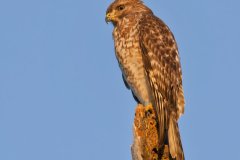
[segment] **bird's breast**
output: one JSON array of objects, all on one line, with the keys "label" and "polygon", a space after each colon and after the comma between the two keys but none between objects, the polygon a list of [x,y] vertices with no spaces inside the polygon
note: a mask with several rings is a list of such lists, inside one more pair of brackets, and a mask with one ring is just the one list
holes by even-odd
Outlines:
[{"label": "bird's breast", "polygon": [[127,82],[131,89],[140,101],[141,103],[145,104],[150,102],[150,89],[148,80],[146,76],[142,54],[141,48],[139,44],[139,41],[138,32],[133,26],[133,28],[126,30],[122,30],[125,32],[120,32],[117,30],[115,30],[113,36],[114,34],[115,50],[117,59],[120,67]]}]

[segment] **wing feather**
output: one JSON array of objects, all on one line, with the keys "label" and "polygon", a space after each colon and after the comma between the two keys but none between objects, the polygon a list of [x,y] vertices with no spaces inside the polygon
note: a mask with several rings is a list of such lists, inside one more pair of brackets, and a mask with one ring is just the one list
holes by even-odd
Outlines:
[{"label": "wing feather", "polygon": [[183,96],[181,68],[178,55],[178,49],[174,38],[171,32],[167,26],[159,19],[153,15],[146,15],[140,22],[140,45],[142,50],[145,70],[149,80],[154,98],[154,105],[158,116],[159,124],[159,137],[160,145],[163,145],[166,138],[169,121],[169,117],[171,113],[175,113],[172,115],[176,115],[174,119],[177,120],[179,116],[183,113],[184,109],[184,96]]},{"label": "wing feather", "polygon": [[[164,23],[163,21],[152,15],[146,15],[140,23],[140,45],[142,50],[146,72],[152,84],[152,90],[156,90],[158,94],[161,93],[162,101],[159,101],[162,103],[163,100],[167,101],[169,110],[173,111],[179,115],[183,114],[184,110],[184,98],[182,84],[182,74],[181,67],[179,59],[177,44],[176,43],[173,35],[169,29]],[[158,96],[154,96],[157,98]]]}]

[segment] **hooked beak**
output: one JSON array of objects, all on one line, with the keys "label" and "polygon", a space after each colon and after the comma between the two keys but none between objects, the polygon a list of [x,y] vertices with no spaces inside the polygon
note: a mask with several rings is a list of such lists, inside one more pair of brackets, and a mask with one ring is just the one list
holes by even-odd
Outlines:
[{"label": "hooked beak", "polygon": [[114,15],[110,13],[107,13],[105,19],[106,23],[111,22],[113,19],[114,21]]}]

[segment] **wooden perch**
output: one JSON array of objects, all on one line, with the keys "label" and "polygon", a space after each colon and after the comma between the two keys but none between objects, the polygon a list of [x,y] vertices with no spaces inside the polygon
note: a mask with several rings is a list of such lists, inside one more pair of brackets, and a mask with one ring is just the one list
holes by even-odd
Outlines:
[{"label": "wooden perch", "polygon": [[132,147],[131,148],[132,156],[132,160],[171,160],[171,157],[170,157],[168,145],[163,145],[165,146],[160,149],[158,141],[158,136],[157,121],[155,113],[153,108],[151,107],[147,107],[147,108],[139,104],[136,108],[133,129],[133,134],[134,138]]}]

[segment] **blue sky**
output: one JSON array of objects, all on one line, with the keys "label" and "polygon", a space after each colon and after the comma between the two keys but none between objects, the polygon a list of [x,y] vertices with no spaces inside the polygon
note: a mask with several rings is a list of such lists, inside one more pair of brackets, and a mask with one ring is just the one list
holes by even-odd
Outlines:
[{"label": "blue sky", "polygon": [[[130,148],[132,141],[132,124],[134,116],[134,109],[136,105],[130,93],[124,86],[114,53],[112,37],[112,25],[107,25],[104,20],[106,9],[111,2],[110,0],[101,1],[51,0],[33,1],[29,0],[1,0],[0,5],[0,160],[118,160],[131,159]],[[240,159],[239,151],[240,135],[239,115],[240,65],[239,41],[240,33],[239,8],[240,2],[236,0],[167,1],[159,0],[144,0],[146,4],[153,10],[155,14],[166,22],[173,32],[178,43],[183,71],[183,79],[186,101],[186,112],[179,122],[186,159],[191,160],[214,159]]]}]

